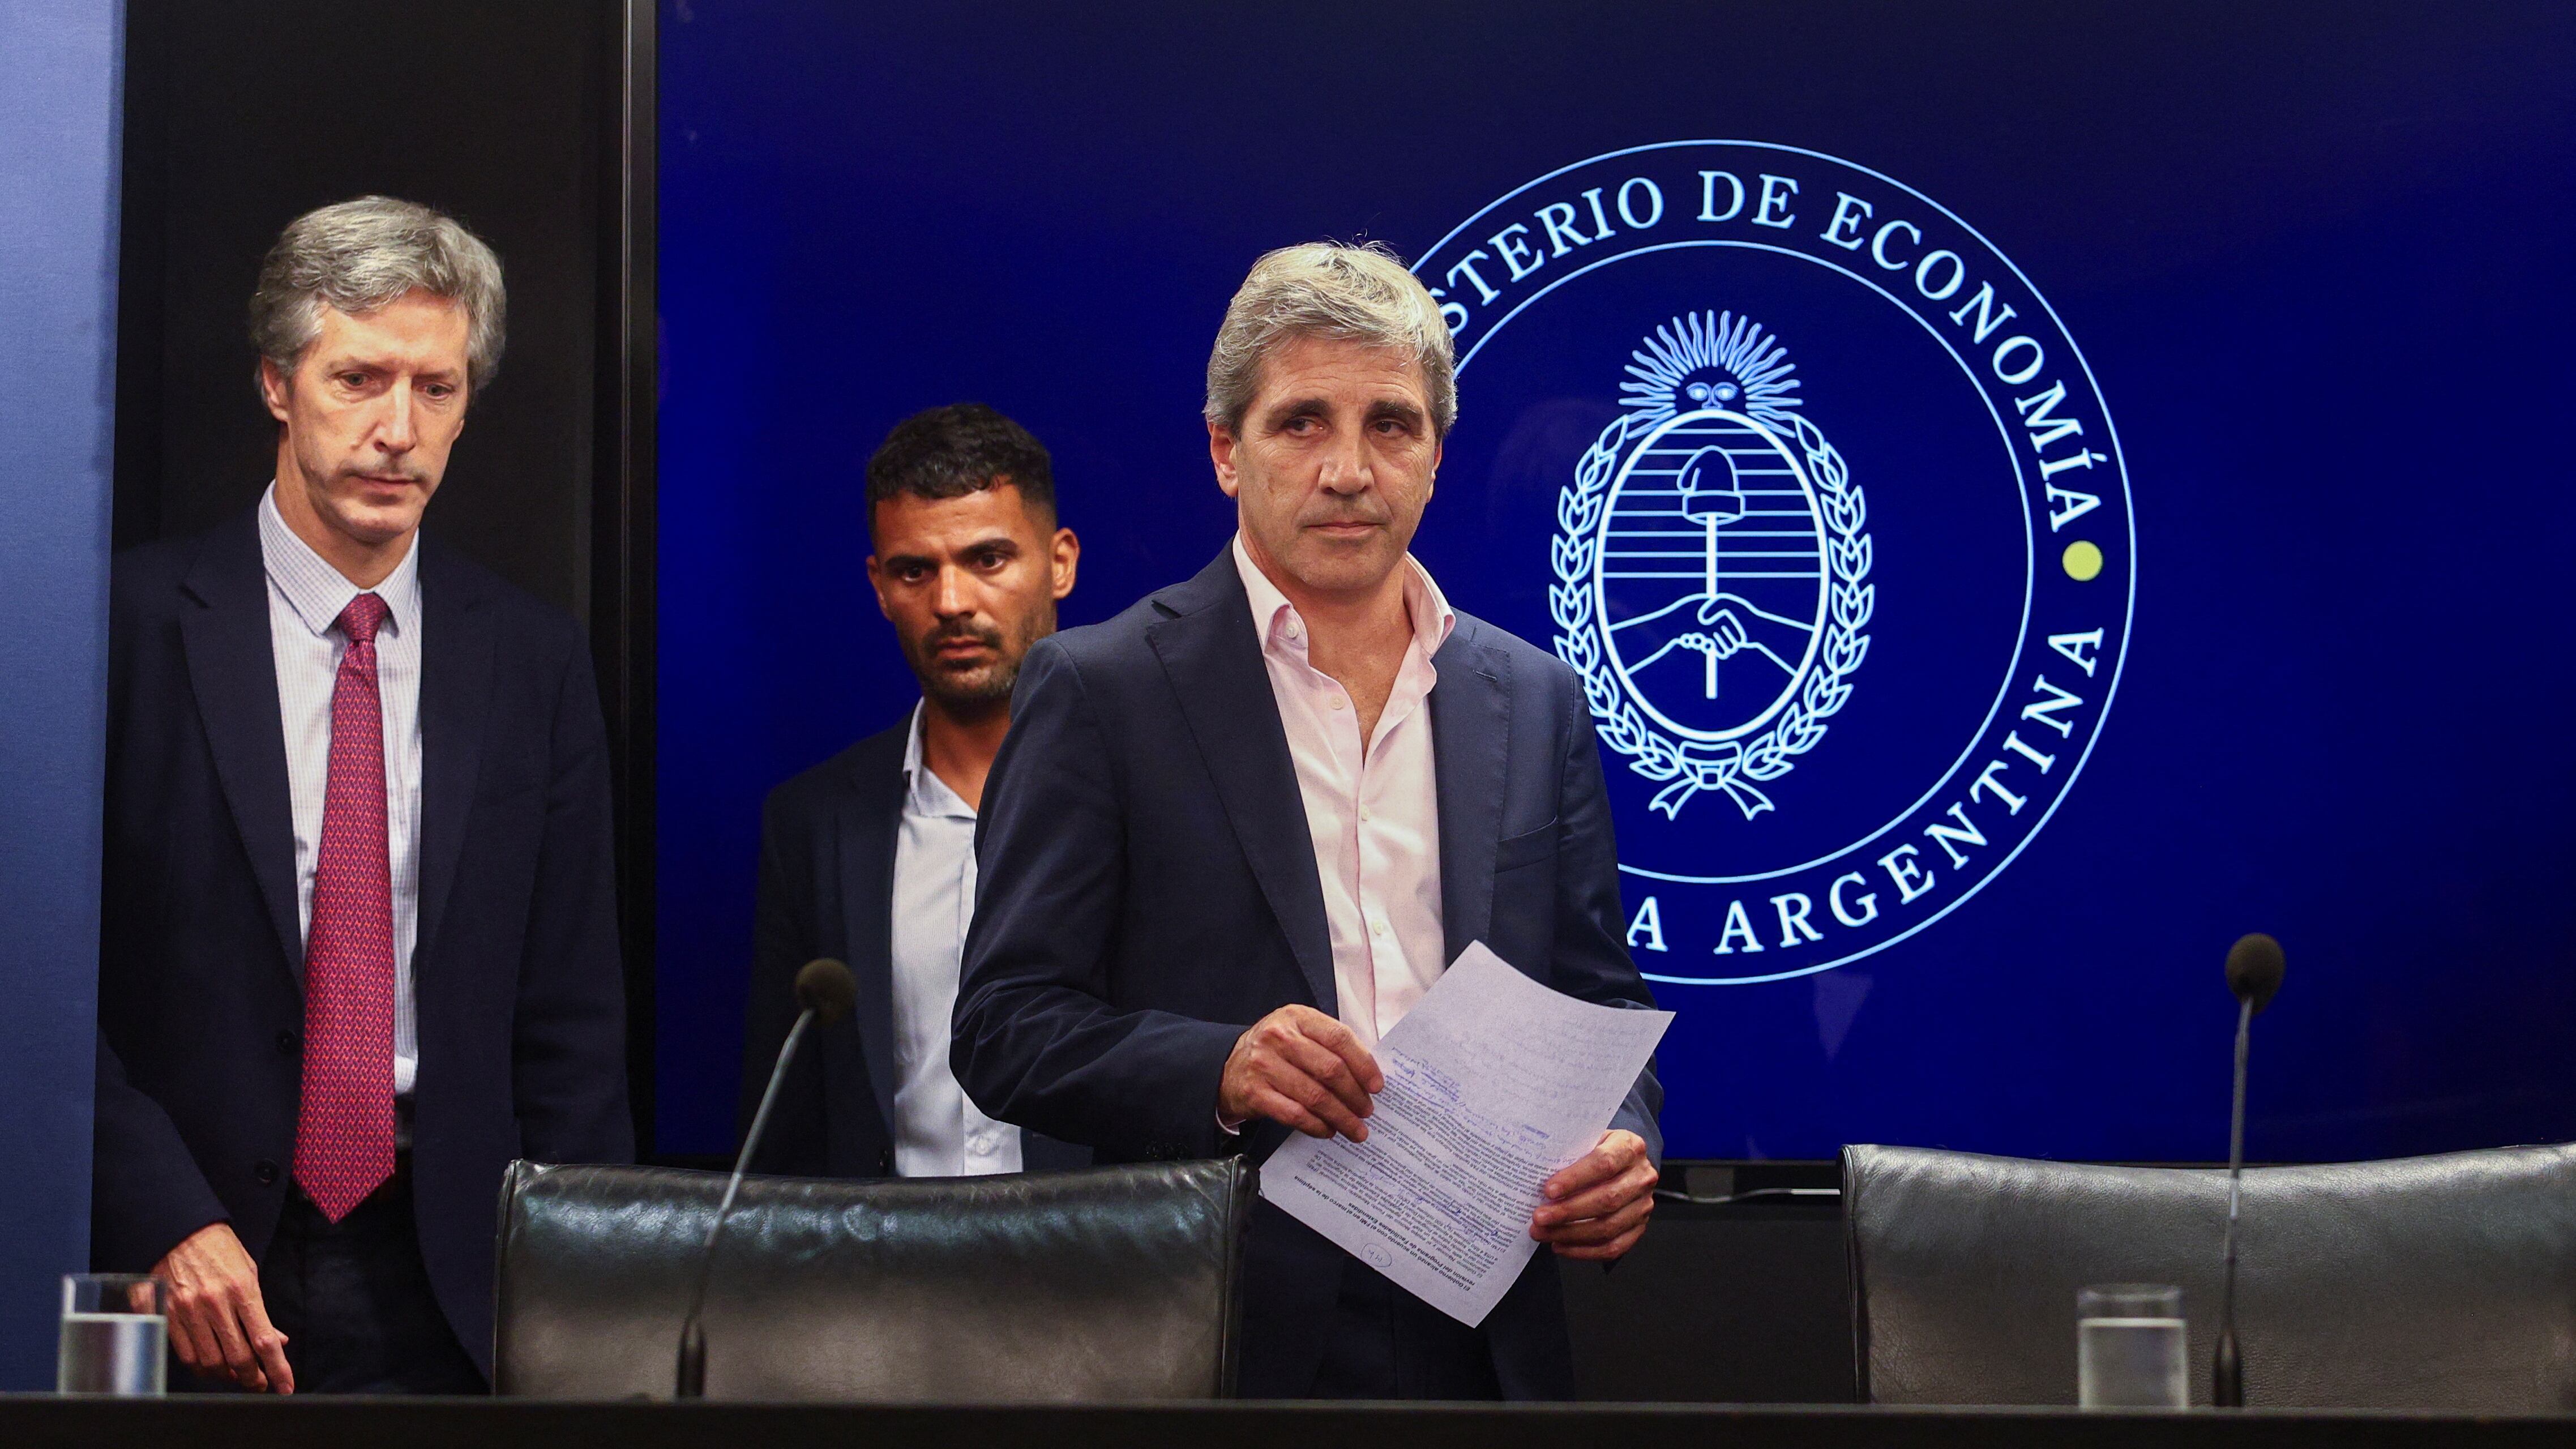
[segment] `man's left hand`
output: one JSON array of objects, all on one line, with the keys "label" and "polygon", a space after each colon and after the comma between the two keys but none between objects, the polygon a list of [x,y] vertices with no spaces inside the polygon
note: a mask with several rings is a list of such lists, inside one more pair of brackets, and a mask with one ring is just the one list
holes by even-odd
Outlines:
[{"label": "man's left hand", "polygon": [[1542,1187],[1544,1201],[1532,1216],[1531,1236],[1565,1258],[1605,1262],[1619,1259],[1634,1246],[1646,1228],[1660,1176],[1639,1136],[1623,1129],[1609,1129],[1591,1151],[1550,1178]]}]

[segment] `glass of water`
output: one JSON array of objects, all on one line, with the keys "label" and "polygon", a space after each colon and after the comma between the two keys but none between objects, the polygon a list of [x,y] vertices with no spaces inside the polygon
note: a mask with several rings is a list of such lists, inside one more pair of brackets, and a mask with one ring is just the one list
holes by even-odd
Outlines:
[{"label": "glass of water", "polygon": [[2084,1408],[2183,1408],[2187,1406],[2187,1339],[2179,1286],[2145,1284],[2111,1284],[2083,1288],[2078,1295],[2079,1405]]},{"label": "glass of water", "polygon": [[151,1276],[114,1274],[65,1274],[58,1354],[58,1393],[157,1397],[165,1392],[167,1326],[163,1283]]}]

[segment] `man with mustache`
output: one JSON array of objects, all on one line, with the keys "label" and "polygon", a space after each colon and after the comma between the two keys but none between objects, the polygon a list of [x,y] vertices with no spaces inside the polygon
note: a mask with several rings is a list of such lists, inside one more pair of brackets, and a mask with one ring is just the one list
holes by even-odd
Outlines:
[{"label": "man with mustache", "polygon": [[406,201],[367,196],[298,217],[267,254],[250,308],[260,396],[278,425],[273,480],[257,505],[201,538],[152,544],[119,557],[113,570],[92,1250],[97,1269],[154,1273],[168,1282],[171,1348],[201,1376],[267,1392],[482,1392],[491,1370],[494,1198],[510,1159],[608,1163],[632,1158],[605,733],[581,626],[444,546],[421,525],[472,405],[491,384],[503,349],[504,282],[493,251],[453,219]]},{"label": "man with mustache", "polygon": [[[1105,1161],[1269,1154],[1290,1131],[1363,1140],[1381,1077],[1372,1049],[1473,940],[1556,991],[1618,1007],[1652,1006],[1624,947],[1615,855],[1597,752],[1579,679],[1560,661],[1452,607],[1409,550],[1456,411],[1452,343],[1434,298],[1384,251],[1318,243],[1262,256],[1229,305],[1208,365],[1204,415],[1217,484],[1237,505],[1236,535],[1196,578],[1153,594],[1112,621],[1045,640],[1031,651],[987,791],[979,903],[957,1010],[955,1064],[969,1092],[996,1116],[1094,1147]],[[1528,1232],[1548,1245],[1478,1327],[1454,1322],[1264,1201],[1256,1206],[1243,1252],[1239,1391],[1247,1397],[1570,1398],[1575,1384],[1555,1257],[1608,1262],[1635,1245],[1653,1207],[1659,1087],[1647,1072],[1589,1155],[1552,1177]]]},{"label": "man with mustache", "polygon": [[846,960],[858,987],[857,1009],[797,1054],[754,1163],[759,1170],[809,1176],[964,1176],[1087,1165],[1089,1154],[988,1117],[960,1087],[948,1064],[960,952],[976,896],[975,824],[987,777],[1009,725],[1009,699],[1024,656],[1056,626],[1056,604],[1074,588],[1080,544],[1058,521],[1049,454],[1035,437],[993,408],[964,402],[922,412],[897,425],[867,464],[868,578],[923,693],[901,722],[779,786],[766,801],[741,1106],[746,1131],[797,1011],[791,985],[800,966],[818,955]]}]

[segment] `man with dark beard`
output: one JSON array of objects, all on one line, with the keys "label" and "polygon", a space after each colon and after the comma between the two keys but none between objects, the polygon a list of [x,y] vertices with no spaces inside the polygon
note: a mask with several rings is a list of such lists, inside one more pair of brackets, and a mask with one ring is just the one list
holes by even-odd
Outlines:
[{"label": "man with dark beard", "polygon": [[845,959],[858,985],[857,1009],[797,1054],[754,1168],[805,1176],[957,1176],[1086,1166],[1089,1154],[984,1116],[950,1071],[951,1013],[976,887],[975,824],[986,776],[1008,728],[1011,693],[1026,651],[1056,628],[1056,604],[1074,588],[1079,542],[1057,519],[1049,453],[1029,432],[990,407],[965,402],[920,413],[897,425],[868,463],[869,579],[924,694],[902,722],[780,785],[766,800],[741,1110],[746,1128],[796,1013],[791,984],[800,966],[819,955]]}]

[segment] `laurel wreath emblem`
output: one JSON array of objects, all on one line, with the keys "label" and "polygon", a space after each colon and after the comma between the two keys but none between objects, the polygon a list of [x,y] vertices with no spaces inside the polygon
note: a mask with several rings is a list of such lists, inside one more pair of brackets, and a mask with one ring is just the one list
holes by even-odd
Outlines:
[{"label": "laurel wreath emblem", "polygon": [[1748,741],[1675,741],[1653,726],[1630,698],[1605,654],[1606,620],[1596,618],[1590,582],[1598,553],[1598,526],[1623,448],[1631,435],[1650,431],[1654,418],[1638,412],[1625,413],[1605,428],[1579,461],[1573,482],[1560,490],[1557,513],[1560,530],[1551,547],[1557,583],[1548,592],[1557,654],[1579,673],[1603,742],[1630,760],[1632,770],[1664,785],[1651,806],[1671,819],[1699,791],[1721,791],[1750,819],[1776,806],[1756,783],[1779,779],[1826,735],[1826,720],[1845,706],[1853,690],[1849,680],[1866,656],[1875,587],[1867,582],[1872,560],[1864,494],[1837,451],[1804,416],[1771,409],[1771,425],[1786,430],[1804,456],[1828,535],[1826,553],[1831,575],[1828,630],[1814,664],[1790,703],[1765,731]]}]

